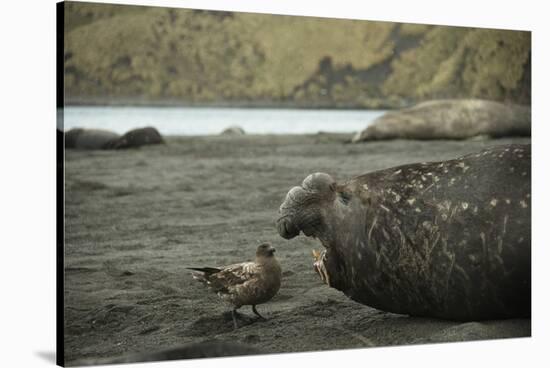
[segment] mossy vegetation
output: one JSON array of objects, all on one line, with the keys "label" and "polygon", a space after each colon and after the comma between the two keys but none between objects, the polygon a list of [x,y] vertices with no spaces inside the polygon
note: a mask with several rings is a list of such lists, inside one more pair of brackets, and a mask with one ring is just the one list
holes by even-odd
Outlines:
[{"label": "mossy vegetation", "polygon": [[526,104],[530,103],[530,33],[523,32],[364,21],[147,7],[67,2],[65,16],[65,93],[67,103],[122,103],[231,104],[309,107],[364,107],[369,108],[394,107],[429,98],[452,97],[478,97]]},{"label": "mossy vegetation", "polygon": [[392,62],[392,72],[383,85],[383,94],[425,99],[461,96],[490,99],[501,101],[513,101],[521,103],[530,103],[530,32],[448,27],[434,27],[425,34],[419,46],[406,51]]}]

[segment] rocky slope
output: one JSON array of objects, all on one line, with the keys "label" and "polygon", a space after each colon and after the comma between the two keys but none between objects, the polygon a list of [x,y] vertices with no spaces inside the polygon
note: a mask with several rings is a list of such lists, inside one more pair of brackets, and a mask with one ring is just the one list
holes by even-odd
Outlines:
[{"label": "rocky slope", "polygon": [[306,107],[349,107],[388,108],[399,107],[423,100],[437,98],[480,98],[524,104],[530,104],[531,45],[529,32],[421,25],[380,22],[178,9],[67,2],[65,6],[64,62],[66,103],[132,103],[216,104]]}]

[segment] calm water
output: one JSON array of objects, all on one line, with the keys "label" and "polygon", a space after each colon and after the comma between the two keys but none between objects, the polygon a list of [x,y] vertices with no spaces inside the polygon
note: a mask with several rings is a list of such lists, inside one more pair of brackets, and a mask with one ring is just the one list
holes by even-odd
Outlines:
[{"label": "calm water", "polygon": [[68,130],[75,127],[106,129],[122,134],[131,129],[146,126],[154,126],[164,135],[203,135],[218,134],[228,126],[237,125],[243,128],[248,134],[294,134],[315,133],[320,131],[333,132],[353,132],[364,129],[371,121],[382,115],[385,111],[371,110],[324,110],[220,108],[174,107],[82,107],[66,107],[64,111],[64,129]]}]

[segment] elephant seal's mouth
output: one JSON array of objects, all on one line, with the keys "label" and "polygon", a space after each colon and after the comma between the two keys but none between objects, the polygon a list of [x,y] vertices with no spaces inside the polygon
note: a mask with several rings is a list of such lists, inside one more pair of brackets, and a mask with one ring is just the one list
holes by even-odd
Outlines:
[{"label": "elephant seal's mouth", "polygon": [[332,249],[332,243],[325,237],[323,232],[319,230],[321,226],[317,221],[309,221],[305,224],[301,222],[296,222],[294,214],[285,214],[277,219],[276,225],[279,235],[286,239],[291,239],[303,233],[307,237],[313,238],[318,240],[323,248],[321,251],[313,250],[313,268],[320,278],[323,283],[331,287],[343,290],[342,281],[338,273],[342,271],[342,266],[336,251]]},{"label": "elephant seal's mouth", "polygon": [[343,267],[340,261],[339,252],[331,247],[336,244],[327,226],[326,218],[333,206],[341,206],[340,202],[333,204],[339,199],[345,206],[350,198],[342,195],[338,189],[335,181],[330,175],[323,173],[314,173],[305,178],[300,186],[296,186],[290,189],[279,209],[279,217],[276,222],[277,230],[280,236],[286,239],[291,239],[301,234],[311,238],[318,239],[325,250],[313,252],[314,257],[313,268],[324,283],[332,287],[343,287],[342,281],[339,275]]},{"label": "elephant seal's mouth", "polygon": [[326,250],[318,251],[314,249],[313,251],[312,249],[312,253],[314,260],[313,267],[315,271],[319,276],[322,281],[329,286],[331,286],[330,283],[330,278],[327,270],[325,265],[326,255]]},{"label": "elephant seal's mouth", "polygon": [[288,216],[282,216],[284,217],[280,217],[277,221],[277,229],[279,233],[280,236],[286,239],[291,239],[299,235],[300,231],[300,229],[295,226]]},{"label": "elephant seal's mouth", "polygon": [[301,233],[308,237],[317,238],[320,233],[318,220],[315,218],[311,221],[305,224],[301,224],[297,225],[288,214],[279,218],[276,225],[278,232],[280,236],[286,239],[291,239],[297,236]]}]

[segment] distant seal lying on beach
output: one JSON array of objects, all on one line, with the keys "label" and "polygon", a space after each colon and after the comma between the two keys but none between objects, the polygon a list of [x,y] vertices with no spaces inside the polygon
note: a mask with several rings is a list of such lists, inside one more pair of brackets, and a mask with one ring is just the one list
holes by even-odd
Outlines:
[{"label": "distant seal lying on beach", "polygon": [[307,236],[317,238],[326,249],[316,256],[315,268],[328,285],[342,291],[352,299],[375,308],[396,313],[463,321],[469,321],[530,316],[531,296],[531,145],[504,145],[490,148],[449,161],[411,164],[373,172],[339,183],[326,173],[309,174],[300,187],[290,189],[280,208],[277,226],[279,234],[286,239],[296,237],[301,232]]},{"label": "distant seal lying on beach", "polygon": [[86,150],[109,149],[117,149],[136,148],[145,145],[164,143],[164,140],[156,128],[148,127],[130,130],[122,136],[112,131],[97,129],[93,129],[73,128],[65,133],[65,148]]},{"label": "distant seal lying on beach", "polygon": [[512,105],[483,100],[467,99],[465,100],[437,100],[420,103],[409,108],[388,112],[375,120],[370,126],[359,132],[352,138],[352,142],[389,139],[464,139],[479,136],[501,137],[508,136],[529,136],[531,132],[531,107],[516,105]]},{"label": "distant seal lying on beach", "polygon": [[73,128],[65,133],[65,148],[86,150],[105,149],[109,143],[119,138],[121,136],[115,132],[98,129],[91,129]]},{"label": "distant seal lying on beach", "polygon": [[221,135],[226,135],[233,136],[240,135],[244,135],[246,134],[243,128],[239,126],[235,125],[233,125],[228,127],[221,132]]},{"label": "distant seal lying on beach", "polygon": [[106,149],[117,149],[136,148],[145,145],[159,144],[163,144],[164,140],[158,130],[153,127],[145,127],[131,130],[126,133],[122,136],[110,142],[106,145]]}]

